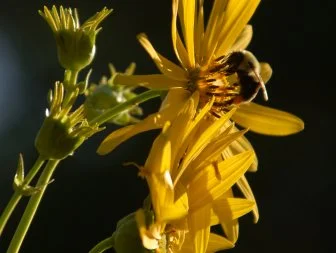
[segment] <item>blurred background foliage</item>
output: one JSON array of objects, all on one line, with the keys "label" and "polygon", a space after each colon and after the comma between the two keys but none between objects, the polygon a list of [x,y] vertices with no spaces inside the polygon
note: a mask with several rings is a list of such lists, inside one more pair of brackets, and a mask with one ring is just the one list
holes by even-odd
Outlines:
[{"label": "blurred background foliage", "polygon": [[[300,1],[281,1],[263,0],[251,22],[254,27],[254,38],[249,48],[260,60],[270,62],[275,74],[268,84],[269,106],[289,111],[299,116],[305,121],[306,129],[300,134],[283,138],[274,138],[248,133],[248,137],[254,145],[259,158],[259,172],[247,175],[259,204],[261,219],[257,225],[252,224],[252,218],[249,214],[241,220],[240,238],[233,252],[331,252],[331,241],[334,235],[325,233],[329,227],[335,227],[335,209],[332,204],[335,188],[335,166],[332,160],[334,135],[331,128],[335,120],[333,109],[335,96],[334,58],[331,54],[336,41],[331,35],[335,3],[330,0],[318,5],[314,0]],[[50,7],[54,4],[78,8],[81,21],[106,6],[115,10],[102,24],[103,30],[98,36],[96,57],[92,65],[91,81],[97,83],[103,75],[109,75],[108,63],[112,62],[118,70],[122,71],[134,60],[137,64],[136,74],[157,73],[155,66],[134,36],[144,31],[158,50],[169,59],[175,59],[170,38],[171,0],[99,0],[35,1],[2,0],[0,11],[0,213],[12,194],[12,184],[19,153],[23,153],[27,170],[32,165],[37,156],[34,146],[34,139],[43,119],[47,104],[46,95],[55,82],[63,79],[63,70],[58,64],[54,39],[49,27],[36,11],[45,5]],[[115,126],[109,126],[107,130],[91,138],[71,157],[62,162],[54,175],[55,181],[48,189],[23,245],[22,253],[51,252],[87,252],[92,246],[113,233],[117,220],[140,207],[147,191],[145,182],[137,177],[137,169],[122,166],[122,162],[133,161],[143,165],[157,130],[134,137],[109,155],[101,157],[94,153],[99,143]],[[0,240],[0,252],[4,252],[27,201],[25,198],[15,212]],[[160,100],[144,103],[144,114],[157,110]],[[266,104],[259,95],[258,102]]]}]

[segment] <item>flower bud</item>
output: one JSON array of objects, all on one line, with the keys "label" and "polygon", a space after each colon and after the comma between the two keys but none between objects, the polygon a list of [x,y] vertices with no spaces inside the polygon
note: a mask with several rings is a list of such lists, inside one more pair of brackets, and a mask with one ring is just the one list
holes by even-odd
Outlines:
[{"label": "flower bud", "polygon": [[36,138],[35,143],[36,149],[38,150],[39,154],[49,159],[62,159],[71,154],[72,154],[75,149],[82,144],[85,138],[81,136],[71,136],[70,131],[68,124],[52,117],[47,117],[44,122]]},{"label": "flower bud", "polygon": [[60,63],[63,68],[73,71],[79,71],[89,65],[92,61],[94,57],[96,48],[95,45],[96,37],[100,29],[97,29],[98,25],[113,11],[106,8],[97,13],[89,19],[82,25],[80,25],[78,15],[76,9],[73,11],[69,8],[64,8],[61,6],[58,13],[56,6],[52,6],[51,12],[47,7],[44,7],[44,12],[39,11],[39,14],[47,21],[53,32],[56,40],[57,46],[58,58]]},{"label": "flower bud", "polygon": [[[55,89],[50,96],[51,99],[50,108],[46,110],[46,117],[41,127],[35,140],[35,146],[39,153],[41,155],[46,159],[63,159],[73,153],[88,137],[101,130],[98,125],[90,125],[84,115],[84,109],[82,105],[74,111],[70,113],[74,100],[65,105],[63,104],[64,92],[64,87],[62,83],[56,82]],[[74,95],[72,99],[77,98]],[[77,93],[78,95],[78,88]]]},{"label": "flower bud", "polygon": [[[120,220],[117,224],[116,230],[113,234],[114,244],[114,248],[117,253],[145,253],[156,252],[144,248],[141,240],[139,235],[139,231],[137,223],[135,216],[135,212],[125,217]],[[146,213],[148,217],[152,214],[148,211]]]},{"label": "flower bud", "polygon": [[[93,84],[86,92],[86,99],[84,104],[86,116],[89,120],[91,120],[105,112],[105,111],[129,100],[135,97],[137,94],[133,92],[134,86],[125,86],[116,84],[113,82],[113,78],[116,73],[114,67],[110,64],[111,76],[109,79],[107,77],[103,77],[98,85]],[[134,106],[127,110],[119,114],[107,122],[119,125],[125,125],[138,122],[139,121],[136,116],[142,116],[142,109],[138,105],[134,105]],[[134,64],[131,64],[126,73],[130,72],[129,69],[134,70]]]}]

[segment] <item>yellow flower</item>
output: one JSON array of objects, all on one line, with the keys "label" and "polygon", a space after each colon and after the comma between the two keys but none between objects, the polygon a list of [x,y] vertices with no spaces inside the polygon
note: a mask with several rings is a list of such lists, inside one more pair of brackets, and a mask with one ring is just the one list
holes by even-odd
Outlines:
[{"label": "yellow flower", "polygon": [[77,10],[73,9],[60,7],[58,12],[57,8],[54,5],[50,11],[47,7],[44,7],[44,12],[39,11],[39,14],[46,20],[53,32],[56,40],[57,45],[59,62],[65,68],[74,71],[78,71],[90,64],[94,57],[95,53],[95,43],[96,37],[101,28],[97,29],[99,25],[112,11],[105,8],[101,11],[97,13],[89,19],[82,25],[80,25]]},{"label": "yellow flower", "polygon": [[[166,122],[161,133],[154,142],[149,155],[144,166],[140,168],[139,174],[146,179],[149,186],[152,205],[155,216],[155,223],[146,226],[144,215],[139,210],[137,217],[140,234],[144,246],[149,249],[158,249],[158,252],[165,252],[159,250],[162,243],[164,248],[168,249],[172,252],[213,252],[217,250],[233,247],[238,235],[238,225],[237,218],[251,211],[255,206],[255,202],[247,199],[234,198],[231,187],[239,181],[251,165],[254,159],[254,151],[246,151],[223,160],[220,154],[233,142],[247,131],[232,132],[232,126],[222,128],[229,120],[235,110],[234,109],[214,121],[208,120],[214,99],[204,105],[203,109],[196,113],[199,101],[199,95],[196,91],[181,109],[172,123]],[[210,233],[210,227],[217,224],[221,224],[228,238]]]},{"label": "yellow flower", "polygon": [[[178,110],[196,89],[200,94],[200,107],[204,106],[211,98],[215,96],[215,101],[211,111],[215,116],[227,111],[233,106],[239,107],[231,119],[242,126],[256,132],[271,135],[286,135],[295,133],[303,129],[303,121],[291,114],[252,103],[248,103],[255,97],[258,90],[262,88],[264,92],[264,97],[268,98],[264,85],[271,77],[272,69],[267,63],[259,63],[250,52],[244,51],[252,37],[252,27],[247,24],[261,0],[215,0],[208,21],[204,22],[203,0],[173,0],[172,7],[172,42],[179,64],[178,65],[167,59],[156,51],[144,34],[140,34],[138,38],[157,66],[162,74],[122,76],[117,74],[115,81],[120,84],[137,84],[153,89],[169,89],[168,94],[158,113],[151,115],[138,124],[126,127],[114,132],[106,138],[99,148],[98,153],[105,154],[111,151],[123,141],[141,132],[162,127],[165,121],[174,119]],[[237,62],[231,59],[235,52],[240,52],[239,57],[246,54],[253,63],[248,72],[246,72],[250,62],[244,58],[237,68]],[[241,85],[243,78],[254,78],[253,89],[247,84]],[[245,139],[239,141],[239,146],[244,148],[252,146]],[[179,19],[182,33],[182,37],[177,28]],[[244,67],[245,72],[239,68]]]}]

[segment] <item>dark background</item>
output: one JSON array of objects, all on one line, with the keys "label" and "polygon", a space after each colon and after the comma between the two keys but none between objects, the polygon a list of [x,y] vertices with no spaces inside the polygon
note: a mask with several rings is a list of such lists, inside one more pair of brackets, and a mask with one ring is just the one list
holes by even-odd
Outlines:
[{"label": "dark background", "polygon": [[[334,191],[335,185],[335,167],[332,160],[334,135],[332,129],[334,118],[335,77],[333,52],[335,43],[332,23],[335,7],[332,1],[265,1],[260,5],[251,22],[254,27],[254,38],[249,48],[260,60],[270,62],[275,73],[267,86],[270,99],[267,105],[294,113],[305,121],[305,130],[297,135],[281,138],[268,137],[250,133],[248,135],[259,157],[259,172],[247,175],[259,204],[261,217],[259,224],[253,225],[251,214],[241,220],[240,237],[236,247],[229,252],[332,252],[335,223]],[[135,38],[138,33],[146,32],[155,47],[170,59],[174,59],[170,36],[171,0],[161,0],[59,1],[33,1],[1,0],[0,13],[0,213],[12,195],[12,182],[19,152],[23,153],[27,170],[32,165],[37,156],[33,143],[36,134],[43,119],[46,105],[46,94],[55,81],[63,78],[63,71],[58,64],[54,39],[48,26],[36,11],[46,5],[61,4],[79,9],[81,21],[105,6],[115,10],[103,24],[103,30],[98,37],[96,58],[92,66],[94,71],[91,80],[96,82],[104,74],[108,74],[107,62],[113,62],[119,70],[124,70],[132,60],[137,63],[137,73],[157,73],[155,66]],[[140,207],[147,190],[145,182],[138,178],[136,169],[120,165],[127,160],[143,164],[156,131],[140,135],[123,144],[111,155],[100,157],[95,152],[98,144],[114,127],[90,139],[71,157],[62,162],[54,175],[55,181],[49,187],[23,245],[21,253],[49,252],[88,252],[91,247],[114,231],[117,220]],[[0,251],[4,253],[27,202],[25,198],[14,213],[0,241]],[[145,104],[145,113],[155,112],[158,105],[158,101]],[[263,103],[262,99],[258,97],[258,102]]]}]

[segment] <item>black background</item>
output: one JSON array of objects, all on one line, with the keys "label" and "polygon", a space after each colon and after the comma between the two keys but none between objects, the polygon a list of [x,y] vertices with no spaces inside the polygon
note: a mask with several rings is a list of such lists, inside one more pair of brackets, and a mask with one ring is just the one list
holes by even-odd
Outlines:
[{"label": "black background", "polygon": [[[320,2],[311,0],[301,1],[282,0],[278,1],[264,0],[258,8],[251,22],[254,27],[254,38],[249,48],[260,60],[270,62],[275,72],[268,86],[270,100],[267,105],[289,111],[301,117],[305,122],[305,130],[299,134],[283,138],[263,136],[251,133],[247,134],[254,146],[259,158],[259,172],[247,175],[259,204],[261,217],[259,224],[253,225],[251,214],[241,220],[239,242],[231,252],[332,252],[333,232],[335,225],[334,189],[336,185],[333,158],[333,135],[335,85],[333,24],[335,5],[331,0]],[[119,70],[124,70],[131,61],[137,62],[137,73],[158,73],[157,69],[135,38],[138,33],[146,32],[155,47],[169,59],[174,59],[170,35],[171,1],[166,0],[54,1],[33,1],[1,0],[0,13],[0,213],[13,193],[11,187],[19,152],[24,154],[26,169],[32,165],[37,156],[33,146],[35,136],[43,119],[46,105],[46,94],[55,81],[63,79],[63,71],[58,65],[54,40],[49,27],[37,13],[44,5],[61,4],[79,9],[81,21],[105,6],[115,10],[103,24],[103,30],[98,37],[96,58],[92,66],[94,71],[91,80],[98,81],[101,75],[108,74],[107,62],[113,62]],[[118,219],[140,207],[147,190],[145,182],[138,178],[136,169],[120,166],[124,161],[134,161],[142,165],[157,131],[146,133],[135,137],[123,144],[111,155],[100,157],[95,152],[98,144],[114,127],[110,127],[105,131],[90,139],[71,157],[62,162],[54,175],[55,181],[49,187],[23,245],[21,253],[49,252],[88,252],[91,247],[112,233]],[[0,251],[4,253],[27,202],[25,198],[14,213],[0,241]],[[155,112],[159,101],[145,104],[145,113]],[[262,99],[258,96],[258,102],[263,103]]]}]

